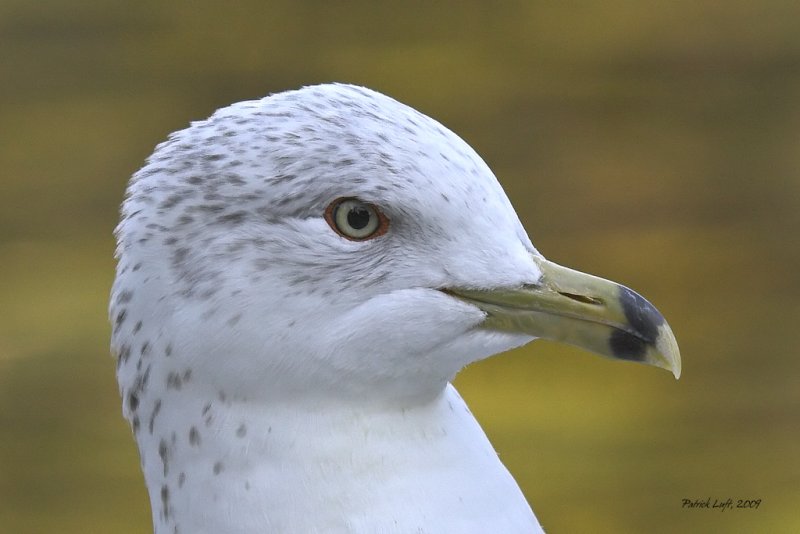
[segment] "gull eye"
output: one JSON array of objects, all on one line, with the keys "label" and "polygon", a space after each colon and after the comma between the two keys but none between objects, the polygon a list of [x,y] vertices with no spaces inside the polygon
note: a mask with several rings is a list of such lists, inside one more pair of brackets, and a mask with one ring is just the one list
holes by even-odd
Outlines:
[{"label": "gull eye", "polygon": [[388,230],[389,222],[388,218],[375,206],[355,198],[339,198],[332,202],[325,211],[325,219],[334,231],[345,238],[356,241],[362,241],[382,235]]}]

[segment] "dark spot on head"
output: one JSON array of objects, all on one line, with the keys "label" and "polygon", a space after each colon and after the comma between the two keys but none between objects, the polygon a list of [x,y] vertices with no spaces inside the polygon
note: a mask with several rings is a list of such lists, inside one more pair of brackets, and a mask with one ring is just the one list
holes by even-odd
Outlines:
[{"label": "dark spot on head", "polygon": [[240,224],[247,218],[247,213],[243,211],[236,212],[223,215],[217,218],[217,222],[224,224],[231,224],[233,225]]},{"label": "dark spot on head", "polygon": [[191,249],[183,247],[176,250],[173,254],[172,260],[174,265],[179,265],[183,263],[188,255]]},{"label": "dark spot on head", "polygon": [[148,341],[146,341],[142,344],[141,349],[141,356],[145,356],[149,354],[150,350],[150,345]]},{"label": "dark spot on head", "polygon": [[277,185],[292,181],[296,179],[296,175],[292,174],[279,174],[266,180],[268,181],[276,185]]},{"label": "dark spot on head", "polygon": [[132,332],[134,334],[138,333],[141,329],[143,324],[142,321],[138,321],[135,325]]},{"label": "dark spot on head", "polygon": [[162,485],[160,495],[161,493],[162,511],[162,515],[165,520],[169,518],[169,491],[167,485]]},{"label": "dark spot on head", "polygon": [[213,471],[214,475],[218,475],[223,469],[223,465],[221,461],[218,461],[214,463],[213,467]]},{"label": "dark spot on head", "polygon": [[169,452],[167,444],[165,440],[161,439],[159,443],[159,447],[158,451],[163,465],[163,473],[165,477],[168,473],[168,466],[169,460],[168,456]]},{"label": "dark spot on head", "polygon": [[171,209],[173,207],[183,200],[184,200],[185,196],[179,193],[175,193],[163,201],[158,207],[158,209],[163,210]]},{"label": "dark spot on head", "polygon": [[140,210],[136,210],[128,214],[124,215],[123,220],[126,220],[134,218],[142,212],[141,208]]},{"label": "dark spot on head", "polygon": [[237,428],[236,435],[237,437],[241,438],[245,436],[247,432],[247,428],[245,424],[243,423]]},{"label": "dark spot on head", "polygon": [[236,241],[238,242],[231,243],[226,246],[227,253],[234,254],[239,252],[246,247],[246,242],[240,241]]},{"label": "dark spot on head", "polygon": [[297,201],[298,197],[298,195],[286,195],[281,198],[277,201],[277,205],[281,207],[283,207],[289,204]]},{"label": "dark spot on head", "polygon": [[130,356],[131,350],[130,345],[126,344],[123,344],[120,350],[119,355],[119,360],[123,363],[127,363],[128,360]]},{"label": "dark spot on head", "polygon": [[173,371],[168,373],[166,383],[167,389],[171,389],[180,390],[182,386],[182,381],[180,376],[178,373]]},{"label": "dark spot on head", "polygon": [[207,300],[214,296],[219,290],[220,289],[216,287],[212,287],[205,290],[201,293],[200,293],[199,297],[204,300]]},{"label": "dark spot on head", "polygon": [[[200,205],[195,208],[196,210],[208,213],[213,214],[219,213],[225,210],[226,206],[225,204],[208,204],[204,205]],[[205,195],[205,197],[212,197],[211,199],[207,198],[205,200],[213,200],[213,195]]]},{"label": "dark spot on head", "polygon": [[354,160],[350,158],[345,158],[334,162],[333,166],[336,168],[343,168],[352,166],[355,164],[355,160]]},{"label": "dark spot on head", "polygon": [[195,426],[190,427],[189,436],[189,443],[194,446],[199,446],[200,444],[200,436],[199,432]]},{"label": "dark spot on head", "polygon": [[139,400],[135,392],[131,392],[128,397],[128,406],[131,411],[131,412],[135,412],[137,409],[139,404]]},{"label": "dark spot on head", "polygon": [[119,328],[121,325],[125,320],[127,315],[127,311],[126,309],[122,309],[118,313],[116,317],[115,324],[115,328]]},{"label": "dark spot on head", "polygon": [[[142,392],[146,389],[150,374],[151,368],[151,364],[148,364],[143,373],[139,374],[136,378],[132,389],[136,392]],[[140,370],[140,366],[137,363],[137,371]],[[142,360],[140,358],[139,362],[140,364]]]},{"label": "dark spot on head", "polygon": [[165,355],[167,356],[171,356],[172,354],[173,348],[171,344],[168,344],[165,349]]},{"label": "dark spot on head", "polygon": [[154,407],[149,420],[149,433],[152,435],[154,431],[154,423],[157,416],[161,408],[161,399],[157,399],[154,405]]},{"label": "dark spot on head", "polygon": [[178,477],[178,487],[181,488],[182,488],[185,482],[186,476],[184,472],[181,472]]}]

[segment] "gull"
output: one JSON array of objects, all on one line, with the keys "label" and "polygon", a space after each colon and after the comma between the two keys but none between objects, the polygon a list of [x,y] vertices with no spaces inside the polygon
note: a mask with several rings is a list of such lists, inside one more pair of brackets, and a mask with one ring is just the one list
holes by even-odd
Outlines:
[{"label": "gull", "polygon": [[661,314],[641,296],[624,286],[562,267],[545,259],[534,247],[492,171],[469,145],[440,123],[385,95],[350,84],[323,84],[234,104],[169,136],[130,180],[116,233],[118,262],[111,297],[112,344],[124,414],[134,434],[150,499],[154,529],[157,534],[320,533],[530,533],[543,531],[531,508],[451,381],[465,365],[541,338],[565,342],[611,358],[668,368],[678,378],[681,367],[676,339]]}]

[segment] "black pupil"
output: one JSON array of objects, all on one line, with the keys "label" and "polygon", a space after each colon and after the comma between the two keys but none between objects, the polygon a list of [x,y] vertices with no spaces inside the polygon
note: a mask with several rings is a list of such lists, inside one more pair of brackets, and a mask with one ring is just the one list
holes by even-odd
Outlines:
[{"label": "black pupil", "polygon": [[363,229],[369,223],[370,217],[370,213],[365,207],[354,207],[347,213],[347,223],[353,228],[357,230]]}]

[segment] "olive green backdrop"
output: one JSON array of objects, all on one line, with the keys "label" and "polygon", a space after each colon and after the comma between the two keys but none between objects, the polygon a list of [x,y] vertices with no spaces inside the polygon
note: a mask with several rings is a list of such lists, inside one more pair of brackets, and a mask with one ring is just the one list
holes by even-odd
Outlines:
[{"label": "olive green backdrop", "polygon": [[[141,533],[150,530],[149,506],[131,433],[122,419],[108,343],[107,296],[113,275],[113,228],[127,179],[167,134],[231,102],[322,81],[349,81],[381,90],[440,120],[467,140],[495,170],[537,247],[550,259],[630,285],[651,299],[669,319],[682,348],[684,376],[677,382],[662,370],[614,362],[542,341],[471,367],[456,382],[549,532],[800,532],[800,360],[796,346],[800,313],[800,4],[789,1],[410,2],[270,2],[1,0],[0,5],[0,533]],[[710,510],[681,508],[683,499],[762,499],[759,509]]]}]

